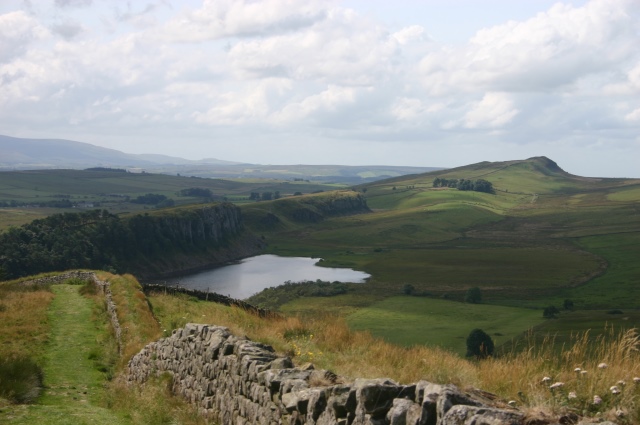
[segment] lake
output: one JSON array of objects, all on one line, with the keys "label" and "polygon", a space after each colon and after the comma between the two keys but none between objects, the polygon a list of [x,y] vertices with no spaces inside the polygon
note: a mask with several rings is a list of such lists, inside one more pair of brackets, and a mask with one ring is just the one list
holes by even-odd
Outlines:
[{"label": "lake", "polygon": [[268,254],[247,258],[237,263],[191,274],[168,280],[166,284],[171,285],[179,283],[181,287],[213,292],[239,299],[244,299],[266,288],[280,285],[287,281],[297,282],[306,280],[313,281],[317,280],[362,283],[371,276],[366,273],[344,268],[332,268],[315,266],[319,259],[303,257],[282,257]]}]

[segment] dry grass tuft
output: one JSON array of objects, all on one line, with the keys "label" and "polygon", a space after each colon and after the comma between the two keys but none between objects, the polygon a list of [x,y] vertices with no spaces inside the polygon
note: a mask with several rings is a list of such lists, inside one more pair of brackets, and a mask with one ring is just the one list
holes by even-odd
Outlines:
[{"label": "dry grass tuft", "polygon": [[[342,319],[327,317],[314,319],[294,317],[275,319],[261,319],[242,310],[196,300],[185,296],[176,297],[158,294],[149,298],[166,335],[190,322],[207,323],[229,327],[232,332],[272,345],[279,352],[289,354],[297,364],[312,362],[319,368],[330,370],[348,379],[358,377],[368,378],[387,377],[402,383],[415,382],[422,379],[438,383],[452,383],[464,388],[477,388],[494,393],[505,403],[511,401],[532,417],[556,417],[562,414],[574,413],[583,416],[615,417],[617,422],[639,423],[640,419],[640,373],[639,351],[640,341],[634,329],[618,335],[611,329],[595,341],[586,334],[576,335],[568,346],[558,347],[552,337],[537,346],[530,337],[528,349],[481,361],[465,359],[445,350],[420,346],[409,348],[398,347],[375,338],[368,333],[351,331]],[[550,382],[542,383],[543,377],[550,377]],[[612,390],[614,386],[618,388],[618,393]],[[603,362],[607,367],[598,367]]]},{"label": "dry grass tuft", "polygon": [[117,307],[117,316],[122,329],[122,337],[123,355],[119,366],[123,367],[133,355],[140,351],[146,344],[161,337],[160,326],[153,315],[146,297],[138,281],[131,275],[115,275],[105,272],[100,272],[98,276],[101,280],[109,281],[113,299]]},{"label": "dry grass tuft", "polygon": [[208,423],[203,417],[199,415],[197,409],[181,398],[173,395],[171,391],[172,379],[168,374],[157,378],[152,378],[143,386],[129,386],[121,382],[111,382],[109,393],[110,397],[107,402],[108,407],[122,413],[131,419],[131,423],[143,425],[170,424],[197,425],[204,425]]}]

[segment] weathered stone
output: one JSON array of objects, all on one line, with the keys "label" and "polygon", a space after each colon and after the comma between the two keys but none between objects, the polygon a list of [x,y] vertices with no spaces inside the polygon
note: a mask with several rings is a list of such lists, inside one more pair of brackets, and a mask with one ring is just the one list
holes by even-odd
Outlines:
[{"label": "weathered stone", "polygon": [[[415,425],[419,421],[421,410],[419,406],[410,399],[394,399],[392,406],[386,417],[390,425]],[[410,412],[412,412],[411,418],[415,421],[411,422],[408,418]],[[413,418],[416,418],[416,410],[417,412],[417,421]]]},{"label": "weathered stone", "polygon": [[282,358],[277,358],[273,360],[270,364],[270,369],[284,369],[293,368],[294,364],[293,363],[289,357],[280,357]]},{"label": "weathered stone", "polygon": [[396,382],[386,379],[373,379],[367,380],[357,379],[354,384],[352,391],[355,389],[355,396],[357,405],[356,410],[356,418],[368,415],[373,419],[377,419],[384,418],[391,407],[395,398],[402,398],[407,397],[411,398],[415,397],[415,385],[410,387],[398,385]]},{"label": "weathered stone", "polygon": [[440,422],[441,425],[522,425],[524,416],[520,413],[508,410],[462,405],[457,405],[450,408],[448,412],[443,416]]}]

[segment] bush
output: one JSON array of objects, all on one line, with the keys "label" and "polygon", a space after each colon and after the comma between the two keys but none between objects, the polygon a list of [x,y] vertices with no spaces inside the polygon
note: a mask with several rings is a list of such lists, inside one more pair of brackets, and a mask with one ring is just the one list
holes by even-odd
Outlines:
[{"label": "bush", "polygon": [[559,311],[555,306],[547,306],[543,311],[543,317],[546,318],[555,318]]},{"label": "bush", "polygon": [[481,291],[479,287],[474,287],[467,290],[464,301],[467,303],[471,303],[476,304],[481,302],[482,300],[482,296]]},{"label": "bush", "polygon": [[494,351],[494,343],[490,336],[487,333],[480,329],[477,328],[472,330],[466,341],[467,351],[466,356],[468,357],[485,358],[491,356]]},{"label": "bush", "polygon": [[4,398],[14,403],[30,403],[36,400],[39,395],[42,386],[43,374],[41,369],[32,359],[21,357],[14,357],[12,358],[0,358],[0,397]]}]

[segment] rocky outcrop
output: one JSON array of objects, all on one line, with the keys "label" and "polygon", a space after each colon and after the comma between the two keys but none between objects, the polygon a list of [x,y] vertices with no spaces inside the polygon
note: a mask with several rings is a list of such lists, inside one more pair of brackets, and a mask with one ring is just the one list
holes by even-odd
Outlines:
[{"label": "rocky outcrop", "polygon": [[402,385],[390,379],[360,379],[347,383],[329,371],[315,370],[313,366],[294,367],[290,359],[277,355],[271,347],[232,335],[227,328],[200,324],[189,324],[184,328],[175,330],[171,336],[150,344],[130,360],[127,371],[127,378],[130,384],[142,384],[154,375],[169,373],[173,376],[173,391],[199,407],[204,415],[225,425],[272,424],[361,425],[365,424],[418,425],[515,425],[524,423],[524,416],[515,409],[509,410],[492,407],[491,399],[479,392],[465,392],[452,385],[441,385],[423,381],[408,385]]}]

